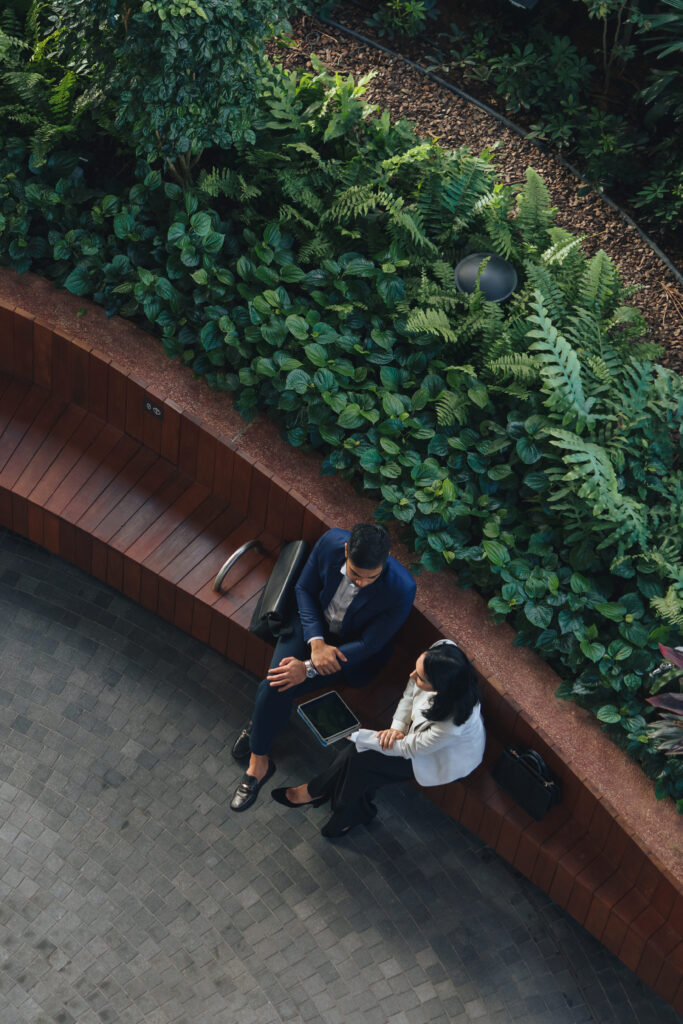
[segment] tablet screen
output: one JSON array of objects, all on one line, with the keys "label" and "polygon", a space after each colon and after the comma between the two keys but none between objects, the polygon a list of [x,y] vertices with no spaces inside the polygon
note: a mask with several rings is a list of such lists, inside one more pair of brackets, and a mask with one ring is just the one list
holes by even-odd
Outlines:
[{"label": "tablet screen", "polygon": [[358,728],[360,723],[336,692],[332,691],[305,703],[300,706],[299,711],[305,716],[324,739]]}]

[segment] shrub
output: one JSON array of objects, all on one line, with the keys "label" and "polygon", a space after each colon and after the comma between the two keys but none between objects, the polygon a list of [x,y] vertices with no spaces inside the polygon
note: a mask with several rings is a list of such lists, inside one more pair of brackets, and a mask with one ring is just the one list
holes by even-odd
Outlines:
[{"label": "shrub", "polygon": [[384,0],[372,16],[366,19],[366,23],[375,29],[381,37],[383,35],[413,37],[424,31],[428,18],[435,18],[438,14],[438,8],[435,0]]},{"label": "shrub", "polygon": [[[644,320],[627,301],[618,272],[604,252],[587,259],[578,239],[554,225],[547,189],[533,170],[519,193],[497,182],[491,158],[419,141],[406,121],[393,124],[361,101],[365,83],[326,75],[313,57],[314,73],[271,75],[264,86],[255,145],[230,149],[221,165],[184,190],[141,162],[135,185],[109,194],[91,188],[77,159],[54,156],[40,172],[28,168],[23,143],[0,150],[0,255],[20,270],[35,268],[79,295],[91,295],[111,313],[135,317],[161,336],[165,349],[219,389],[230,391],[244,416],[267,408],[293,445],[313,446],[324,454],[324,472],[339,472],[378,497],[378,516],[403,523],[421,568],[455,566],[463,584],[481,588],[495,618],[512,622],[519,643],[533,645],[563,676],[560,693],[589,708],[657,781],[657,794],[683,800],[683,770],[680,760],[660,754],[648,736],[650,671],[660,662],[657,644],[674,638],[681,595],[671,548],[680,541],[683,476],[680,464],[681,378],[652,361],[659,349],[643,341]],[[514,261],[521,285],[505,308],[455,290],[452,268],[470,251],[491,251]]]},{"label": "shrub", "polygon": [[284,0],[132,0],[122,7],[119,0],[52,0],[56,30],[52,40],[56,55],[76,71],[86,68],[96,87],[115,109],[115,126],[122,139],[151,164],[163,159],[171,175],[182,184],[189,183],[193,169],[206,147],[229,148],[236,141],[254,142],[251,114],[261,73],[265,40],[292,5]]}]

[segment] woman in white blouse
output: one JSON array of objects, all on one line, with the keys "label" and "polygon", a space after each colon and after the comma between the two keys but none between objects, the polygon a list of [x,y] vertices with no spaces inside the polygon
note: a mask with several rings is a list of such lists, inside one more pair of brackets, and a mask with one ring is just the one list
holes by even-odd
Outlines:
[{"label": "woman in white blouse", "polygon": [[352,741],[330,766],[306,785],[272,790],[273,799],[286,806],[318,806],[330,800],[333,814],[321,831],[328,839],[342,835],[358,824],[367,824],[377,811],[370,797],[379,786],[414,778],[423,786],[444,784],[467,775],[482,762],[485,744],[485,736],[474,669],[464,654],[451,640],[440,640],[419,657],[389,728],[378,732],[361,728],[348,738]]}]

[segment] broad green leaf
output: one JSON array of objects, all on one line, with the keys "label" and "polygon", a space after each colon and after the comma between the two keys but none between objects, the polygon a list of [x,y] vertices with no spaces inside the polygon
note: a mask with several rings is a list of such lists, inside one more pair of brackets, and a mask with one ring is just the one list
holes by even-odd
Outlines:
[{"label": "broad green leaf", "polygon": [[597,711],[597,718],[604,723],[613,724],[618,724],[621,720],[621,716],[615,705],[604,705]]},{"label": "broad green leaf", "polygon": [[605,655],[606,650],[603,644],[598,642],[589,640],[588,637],[584,637],[580,643],[580,647],[585,656],[593,662],[597,662]]},{"label": "broad green leaf", "polygon": [[292,390],[299,394],[305,394],[308,389],[310,382],[310,376],[302,369],[295,369],[288,374],[286,380],[286,386],[287,390]]},{"label": "broad green leaf", "polygon": [[307,338],[309,331],[309,326],[306,320],[300,316],[295,314],[291,314],[285,318],[285,324],[289,332],[298,340],[303,340]]},{"label": "broad green leaf", "polygon": [[605,617],[615,622],[619,622],[622,621],[627,611],[626,607],[623,604],[607,602],[594,605],[595,610]]},{"label": "broad green leaf", "polygon": [[489,539],[483,541],[482,546],[489,562],[494,565],[502,565],[509,560],[509,553],[507,547],[498,541]]},{"label": "broad green leaf", "polygon": [[529,601],[524,604],[524,612],[527,619],[535,626],[542,629],[546,629],[552,621],[553,613],[552,609],[546,605],[538,604]]}]

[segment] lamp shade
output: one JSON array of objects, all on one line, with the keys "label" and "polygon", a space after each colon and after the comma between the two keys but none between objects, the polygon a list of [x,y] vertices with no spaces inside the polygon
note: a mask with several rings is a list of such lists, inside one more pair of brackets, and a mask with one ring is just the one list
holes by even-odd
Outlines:
[{"label": "lamp shade", "polygon": [[456,267],[454,274],[456,286],[460,292],[471,293],[476,289],[478,271],[482,261],[488,261],[479,278],[479,287],[487,301],[501,302],[507,299],[516,288],[518,281],[517,271],[509,262],[494,254],[488,253],[473,253],[461,260]]}]

